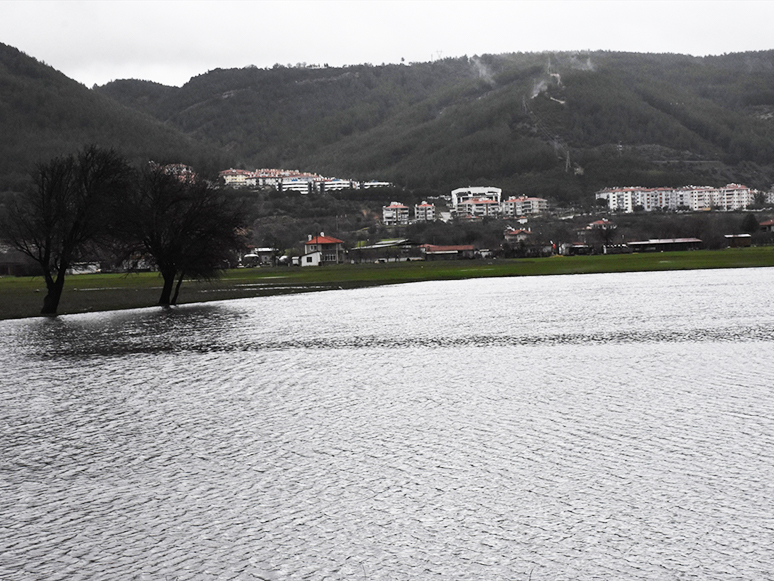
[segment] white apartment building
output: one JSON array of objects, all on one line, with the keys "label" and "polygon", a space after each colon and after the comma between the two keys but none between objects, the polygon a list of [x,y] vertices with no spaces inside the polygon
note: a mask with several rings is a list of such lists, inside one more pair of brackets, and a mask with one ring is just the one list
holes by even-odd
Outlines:
[{"label": "white apartment building", "polygon": [[633,187],[611,188],[602,190],[596,194],[596,198],[606,200],[609,209],[627,212],[633,212],[636,207],[641,207],[646,211],[661,209],[676,210],[682,208],[687,208],[694,211],[709,210],[714,208],[725,211],[743,209],[754,203],[755,191],[745,186],[738,184],[729,184],[721,188],[715,188],[708,186],[687,186],[679,188],[653,188]]},{"label": "white apartment building", "polygon": [[714,201],[714,206],[727,211],[746,208],[748,206],[753,204],[755,200],[755,192],[748,187],[738,184],[729,184],[722,188],[717,189],[717,197]]},{"label": "white apartment building", "polygon": [[337,178],[324,178],[317,182],[319,191],[338,191],[348,189],[353,189],[357,186],[353,181]]},{"label": "white apartment building", "polygon": [[622,188],[611,188],[597,193],[596,198],[606,200],[610,209],[632,213],[637,206],[641,206],[649,211],[655,208],[654,198],[656,197],[653,190],[645,188],[633,187],[626,187]]},{"label": "white apartment building", "polygon": [[353,180],[328,177],[323,177],[317,174],[304,172],[297,170],[273,169],[264,168],[251,171],[231,168],[220,172],[220,176],[226,186],[237,188],[246,187],[269,187],[284,191],[296,191],[304,193],[335,191],[350,189],[363,189],[392,187],[392,183],[372,180],[361,183]]},{"label": "white apartment building", "polygon": [[458,203],[457,208],[457,215],[462,216],[479,217],[498,216],[503,212],[499,201],[485,198],[481,199],[476,198],[474,199],[467,199]]},{"label": "white apartment building", "polygon": [[531,197],[518,197],[514,198],[510,198],[502,203],[502,212],[505,217],[516,217],[528,214],[536,214],[542,212],[547,211],[548,207],[548,203],[546,199]]},{"label": "white apartment building", "polygon": [[453,209],[457,210],[460,203],[470,200],[495,200],[499,206],[501,202],[502,196],[502,190],[499,188],[485,186],[487,187],[474,187],[460,188],[456,189],[451,192],[451,200]]},{"label": "white apartment building", "polygon": [[422,203],[414,206],[414,219],[419,222],[426,221],[435,221],[435,205],[427,203],[426,201],[422,201]]},{"label": "white apartment building", "polygon": [[294,191],[302,193],[312,193],[318,190],[316,184],[322,179],[318,176],[310,174],[296,174],[298,175],[289,176],[280,178],[277,189],[283,191]]},{"label": "white apartment building", "polygon": [[383,223],[386,225],[404,225],[409,223],[409,208],[406,206],[398,202],[393,202],[388,206],[383,206]]},{"label": "white apartment building", "polygon": [[225,186],[236,188],[247,187],[254,187],[256,184],[256,180],[255,173],[245,170],[233,169],[229,169],[220,172],[219,176],[223,179]]},{"label": "white apartment building", "polygon": [[296,191],[304,193],[319,191],[319,183],[325,179],[316,174],[307,173],[296,170],[266,169],[258,169],[254,171],[242,170],[232,168],[219,173],[226,186],[237,188],[248,187],[272,187],[284,191]]}]

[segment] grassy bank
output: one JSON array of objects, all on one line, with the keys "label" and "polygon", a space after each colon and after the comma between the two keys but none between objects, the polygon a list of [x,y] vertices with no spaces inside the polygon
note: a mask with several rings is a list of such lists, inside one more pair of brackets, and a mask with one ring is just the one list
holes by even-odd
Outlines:
[{"label": "grassy bank", "polygon": [[[531,259],[341,265],[315,268],[289,268],[285,267],[229,270],[218,280],[207,282],[184,282],[179,303],[184,303],[380,285],[431,280],[450,280],[484,277],[521,276],[729,268],[774,266],[774,247],[757,248],[599,256],[558,257]],[[60,305],[61,314],[155,306],[161,290],[161,278],[155,273],[76,275],[68,278]],[[45,292],[45,284],[41,277],[1,277],[0,282],[0,319],[38,316]]]}]

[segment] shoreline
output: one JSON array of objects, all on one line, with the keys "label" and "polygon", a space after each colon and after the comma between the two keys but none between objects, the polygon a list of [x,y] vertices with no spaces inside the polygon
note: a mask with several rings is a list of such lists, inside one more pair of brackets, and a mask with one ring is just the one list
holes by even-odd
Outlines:
[{"label": "shoreline", "polygon": [[[735,249],[583,256],[513,259],[440,261],[348,264],[320,267],[269,267],[226,270],[221,278],[211,281],[184,281],[178,303],[182,305],[213,301],[345,289],[437,280],[455,280],[477,278],[658,271],[719,269],[774,266],[774,247],[735,248]],[[66,280],[59,315],[154,307],[158,301],[161,285],[158,273],[149,273],[71,275]],[[43,277],[0,277],[0,320],[38,317],[45,292]]]}]

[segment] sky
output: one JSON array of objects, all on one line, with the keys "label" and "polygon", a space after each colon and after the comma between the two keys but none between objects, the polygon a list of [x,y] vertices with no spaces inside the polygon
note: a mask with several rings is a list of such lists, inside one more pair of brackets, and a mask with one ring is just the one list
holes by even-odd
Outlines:
[{"label": "sky", "polygon": [[89,87],[118,79],[133,78],[180,86],[192,77],[216,68],[263,67],[304,64],[337,65],[426,62],[440,58],[520,52],[603,50],[704,55],[774,49],[770,28],[774,18],[773,0],[692,1],[678,0],[585,0],[437,1],[433,0],[265,1],[72,1],[0,0],[0,42],[17,48]]}]

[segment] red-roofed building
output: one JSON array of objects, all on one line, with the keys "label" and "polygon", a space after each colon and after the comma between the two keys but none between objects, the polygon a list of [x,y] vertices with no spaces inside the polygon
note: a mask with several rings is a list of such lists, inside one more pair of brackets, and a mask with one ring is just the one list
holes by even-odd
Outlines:
[{"label": "red-roofed building", "polygon": [[345,256],[345,251],[343,245],[343,241],[333,237],[326,236],[321,232],[319,236],[315,236],[309,235],[308,240],[304,246],[304,255],[301,261],[301,266],[319,266],[327,264],[334,264],[343,263]]},{"label": "red-roofed building", "polygon": [[591,223],[587,226],[587,230],[600,229],[613,229],[617,228],[616,224],[610,221],[606,217]]},{"label": "red-roofed building", "polygon": [[497,216],[501,214],[501,210],[500,202],[496,200],[481,198],[476,198],[472,199],[467,199],[457,204],[457,212],[459,216],[485,217],[488,216]]},{"label": "red-roofed building", "polygon": [[516,229],[509,227],[504,234],[505,241],[511,243],[525,242],[529,241],[532,235],[531,230],[527,229]]},{"label": "red-roofed building", "polygon": [[759,225],[761,231],[768,232],[774,232],[774,220],[766,220],[768,221],[761,222]]},{"label": "red-roofed building", "polygon": [[435,205],[429,203],[423,200],[422,203],[414,206],[414,214],[416,222],[435,221]]},{"label": "red-roofed building", "polygon": [[502,210],[504,215],[508,217],[513,217],[525,214],[535,214],[547,211],[548,207],[548,203],[546,199],[533,197],[523,197],[512,197],[502,203]]},{"label": "red-roofed building", "polygon": [[473,245],[436,246],[436,245],[425,244],[420,247],[425,256],[425,260],[453,260],[461,258],[474,258],[477,251]]},{"label": "red-roofed building", "polygon": [[227,170],[221,171],[219,175],[227,187],[239,188],[244,187],[256,187],[256,177],[254,172],[232,168]]},{"label": "red-roofed building", "polygon": [[386,225],[406,225],[409,221],[409,208],[406,206],[398,202],[393,202],[388,206],[383,206],[383,223]]}]

